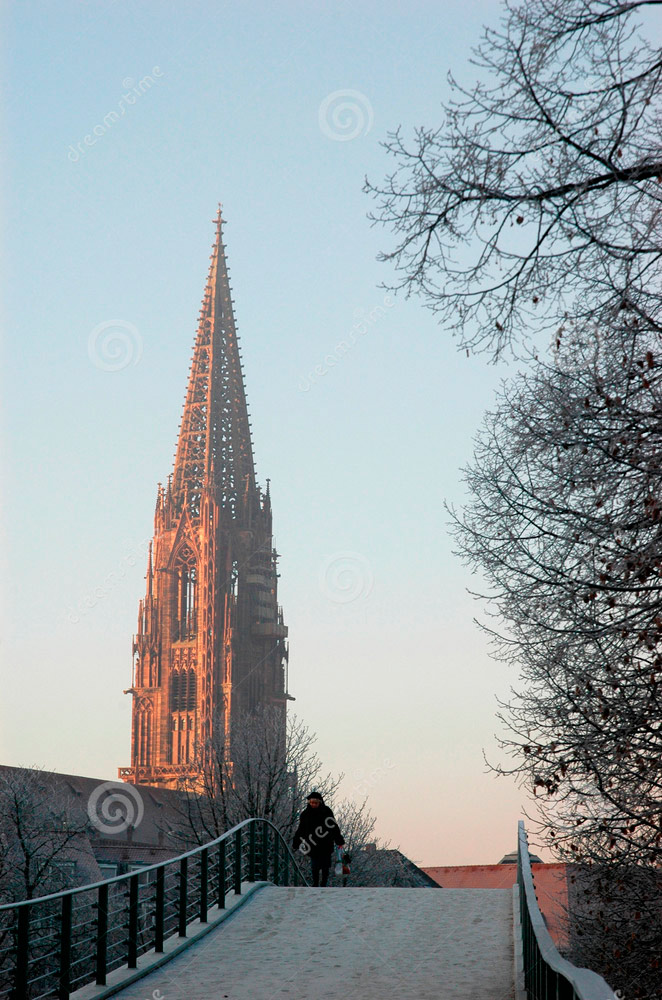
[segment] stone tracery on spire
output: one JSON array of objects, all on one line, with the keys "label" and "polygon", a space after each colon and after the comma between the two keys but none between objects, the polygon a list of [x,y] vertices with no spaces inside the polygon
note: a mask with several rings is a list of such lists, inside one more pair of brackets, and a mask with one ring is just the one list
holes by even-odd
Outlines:
[{"label": "stone tracery on spire", "polygon": [[173,479],[173,493],[177,503],[184,504],[184,495],[192,517],[199,516],[202,490],[209,487],[223,510],[234,520],[242,519],[256,492],[254,461],[246,397],[223,238],[221,207],[215,219],[216,232],[207,282],[204,293],[176,452]]},{"label": "stone tracery on spire", "polygon": [[223,222],[219,205],[215,237],[190,368],[175,457],[174,471],[157,490],[153,543],[149,548],[145,598],[139,603],[138,628],[132,643],[134,661],[131,766],[118,769],[121,779],[175,788],[184,776],[199,776],[198,748],[215,739],[229,742],[234,719],[263,707],[275,711],[284,742],[287,700],[287,630],[278,600],[277,556],[274,547],[269,489],[262,495],[256,484],[249,418],[222,231]]}]

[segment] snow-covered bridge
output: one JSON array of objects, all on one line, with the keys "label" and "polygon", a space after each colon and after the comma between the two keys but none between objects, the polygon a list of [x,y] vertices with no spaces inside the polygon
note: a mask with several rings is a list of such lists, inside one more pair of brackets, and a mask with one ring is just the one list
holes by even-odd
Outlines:
[{"label": "snow-covered bridge", "polygon": [[214,841],[171,860],[96,884],[0,907],[0,999],[102,1000],[116,994],[124,1000],[301,1000],[318,997],[358,1000],[525,1000],[614,1000],[614,994],[598,975],[572,966],[556,952],[537,905],[523,823],[519,829],[517,886],[513,889],[311,888],[278,830],[268,820],[251,818]]},{"label": "snow-covered bridge", "polygon": [[121,991],[121,1000],[142,1000],[152,997],[168,1000],[277,1000],[302,1000],[323,995],[328,1000],[440,1000],[511,1000],[513,993],[513,904],[510,890],[445,890],[385,888],[330,888],[322,889],[267,886],[254,893],[230,920],[161,968]]}]

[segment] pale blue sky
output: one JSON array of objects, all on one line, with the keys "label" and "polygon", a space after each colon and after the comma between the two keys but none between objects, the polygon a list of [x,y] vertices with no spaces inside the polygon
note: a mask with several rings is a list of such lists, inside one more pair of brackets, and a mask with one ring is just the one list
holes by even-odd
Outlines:
[{"label": "pale blue sky", "polygon": [[[470,457],[472,436],[503,372],[459,353],[418,300],[389,299],[378,286],[391,272],[374,258],[389,236],[369,226],[362,178],[380,179],[391,166],[379,144],[390,128],[438,123],[448,69],[470,80],[469,51],[482,23],[500,16],[496,2],[320,3],[60,2],[17,2],[5,5],[4,362],[4,600],[1,759],[112,779],[129,758],[131,639],[144,586],[146,543],[151,534],[156,485],[170,472],[218,201],[223,202],[226,240],[252,420],[258,478],[271,478],[276,540],[282,556],[280,590],[291,639],[290,683],[296,710],[319,736],[319,752],[330,770],[346,772],[345,793],[368,792],[381,835],[424,864],[485,863],[514,848],[521,794],[485,772],[481,749],[493,750],[495,698],[515,677],[488,659],[484,640],[471,621],[477,609],[464,591],[471,579],[451,553],[442,504],[461,497],[459,466]],[[320,123],[320,106],[336,91],[354,91],[356,137],[341,141],[332,120]],[[130,364],[118,367],[92,340],[106,329],[128,338]],[[333,569],[348,564],[357,582],[356,599],[334,589]],[[355,326],[363,334],[335,366],[327,360]]]}]

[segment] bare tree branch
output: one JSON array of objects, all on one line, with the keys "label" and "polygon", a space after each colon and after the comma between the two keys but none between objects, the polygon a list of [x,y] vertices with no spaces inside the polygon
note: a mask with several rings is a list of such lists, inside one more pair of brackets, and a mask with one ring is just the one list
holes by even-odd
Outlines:
[{"label": "bare tree branch", "polygon": [[621,3],[617,0],[535,0],[508,3],[502,29],[487,29],[473,59],[480,81],[467,90],[451,78],[452,97],[445,109],[445,123],[437,129],[418,128],[411,144],[397,130],[384,145],[397,167],[382,185],[366,183],[377,204],[373,219],[393,231],[397,243],[380,258],[394,264],[399,278],[393,288],[419,294],[466,348],[484,348],[496,356],[538,331],[554,329],[560,315],[585,320],[624,301],[633,302],[655,323],[662,299],[658,268],[662,254],[660,108],[662,57],[637,30],[632,14],[660,5],[656,2]]},{"label": "bare tree branch", "polygon": [[[512,762],[496,769],[517,777],[537,801],[544,839],[560,858],[580,862],[594,874],[584,877],[585,903],[577,912],[581,955],[603,955],[597,968],[629,996],[654,997],[659,974],[650,949],[662,947],[661,921],[638,936],[638,913],[660,911],[659,897],[641,896],[658,884],[662,860],[662,337],[630,310],[620,310],[611,325],[582,330],[567,325],[559,335],[555,363],[532,359],[528,368],[504,389],[495,412],[488,414],[466,477],[471,497],[463,512],[454,516],[460,554],[487,579],[486,607],[498,624],[489,629],[497,654],[517,667],[522,680],[500,711],[506,734],[499,743]],[[587,934],[589,915],[594,919],[594,935]],[[613,883],[623,886],[615,898]]]}]

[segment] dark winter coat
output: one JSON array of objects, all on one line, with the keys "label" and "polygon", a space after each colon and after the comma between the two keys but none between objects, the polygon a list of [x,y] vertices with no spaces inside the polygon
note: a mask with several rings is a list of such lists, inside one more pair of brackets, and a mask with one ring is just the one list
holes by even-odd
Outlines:
[{"label": "dark winter coat", "polygon": [[309,804],[300,815],[299,825],[293,839],[293,846],[295,850],[304,842],[307,846],[311,854],[318,856],[331,854],[334,844],[342,846],[344,841],[331,809],[322,803],[317,807],[313,808]]}]

